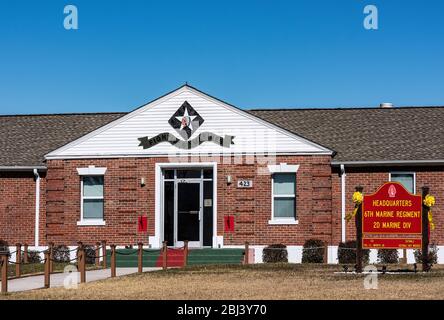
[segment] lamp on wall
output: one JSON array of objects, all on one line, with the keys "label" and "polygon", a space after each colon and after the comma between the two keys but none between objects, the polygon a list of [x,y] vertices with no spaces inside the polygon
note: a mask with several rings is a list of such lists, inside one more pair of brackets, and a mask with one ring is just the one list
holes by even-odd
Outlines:
[{"label": "lamp on wall", "polygon": [[141,183],[141,187],[144,187],[146,185],[145,180],[145,179],[143,176],[141,179],[140,185]]},{"label": "lamp on wall", "polygon": [[227,184],[231,184],[232,183],[232,179],[231,175],[228,175],[227,178]]}]

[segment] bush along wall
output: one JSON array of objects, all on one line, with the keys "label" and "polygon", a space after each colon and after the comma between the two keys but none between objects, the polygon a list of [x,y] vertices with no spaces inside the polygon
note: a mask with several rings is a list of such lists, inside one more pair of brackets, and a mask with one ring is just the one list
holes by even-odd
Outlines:
[{"label": "bush along wall", "polygon": [[[428,261],[425,261],[432,266],[433,264],[437,264],[438,258],[438,250],[439,250],[436,244],[430,244],[429,247]],[[414,255],[416,263],[421,264],[422,264],[422,251],[418,249],[414,251]]]},{"label": "bush along wall", "polygon": [[262,258],[264,263],[284,263],[288,262],[288,253],[285,245],[281,244],[275,244],[267,246],[263,250],[263,254]]},{"label": "bush along wall", "polygon": [[302,258],[302,263],[322,263],[327,261],[324,261],[325,249],[325,244],[322,240],[316,239],[310,239],[305,242],[303,247]]},{"label": "bush along wall", "polygon": [[[354,240],[350,240],[352,241],[341,242],[338,247],[338,260],[340,264],[356,264],[356,241]],[[369,259],[370,251],[369,249],[363,249],[362,252],[362,256],[363,264],[367,264],[369,263]]]},{"label": "bush along wall", "polygon": [[399,259],[398,250],[396,249],[379,249],[377,253],[377,259],[378,263],[385,264],[394,264],[398,263]]}]

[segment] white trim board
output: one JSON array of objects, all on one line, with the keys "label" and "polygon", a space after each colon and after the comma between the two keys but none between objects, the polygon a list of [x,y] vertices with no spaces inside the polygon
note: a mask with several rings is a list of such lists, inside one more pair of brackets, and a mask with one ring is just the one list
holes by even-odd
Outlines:
[{"label": "white trim board", "polygon": [[[102,157],[145,156],[152,155],[156,156],[169,155],[176,152],[181,155],[202,154],[208,153],[213,154],[231,155],[237,153],[261,153],[265,152],[276,153],[315,154],[333,155],[333,151],[266,121],[261,119],[189,86],[183,86],[178,89],[139,108],[104,126],[47,154],[45,159],[59,159],[89,157],[89,158]],[[168,123],[168,119],[184,101],[189,101],[197,111],[203,116],[205,121],[195,133],[214,130],[217,135],[233,134],[235,138],[234,143],[230,148],[223,148],[212,143],[205,143],[192,150],[180,150],[166,143],[161,143],[147,150],[139,146],[138,138],[145,136],[151,137],[164,132],[176,134]],[[262,131],[264,137],[260,136]]]}]

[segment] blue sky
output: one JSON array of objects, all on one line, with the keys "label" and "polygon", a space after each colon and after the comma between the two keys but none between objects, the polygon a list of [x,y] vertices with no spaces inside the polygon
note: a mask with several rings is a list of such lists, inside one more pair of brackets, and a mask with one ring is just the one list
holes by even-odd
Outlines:
[{"label": "blue sky", "polygon": [[[74,112],[129,111],[189,81],[191,85],[242,108],[325,107],[375,106],[382,102],[392,102],[396,105],[444,105],[444,1],[391,0],[387,1],[329,0],[271,1],[251,0],[151,1],[147,0],[109,1],[92,0],[82,1],[47,0],[43,1],[0,1],[0,114]],[[379,30],[371,31],[363,29],[363,8],[369,3],[379,8]],[[68,31],[63,28],[63,7],[68,4],[76,5],[79,12],[79,30]]]}]

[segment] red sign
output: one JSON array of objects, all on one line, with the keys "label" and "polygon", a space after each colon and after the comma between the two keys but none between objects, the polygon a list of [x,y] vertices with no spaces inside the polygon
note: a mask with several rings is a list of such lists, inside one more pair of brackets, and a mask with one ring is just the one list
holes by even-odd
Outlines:
[{"label": "red sign", "polygon": [[422,234],[422,200],[421,196],[411,194],[406,190],[402,184],[395,182],[388,182],[381,186],[374,194],[364,196],[362,207],[362,232],[365,234]]},{"label": "red sign", "polygon": [[230,215],[232,216],[225,216],[224,219],[224,229],[225,233],[233,233],[234,231],[234,216]]},{"label": "red sign", "polygon": [[422,239],[418,238],[419,239],[399,238],[364,238],[362,244],[363,248],[372,249],[372,248],[377,249],[382,249],[380,248],[389,249],[400,249],[398,248],[407,249],[421,249],[422,245]]},{"label": "red sign", "polygon": [[138,219],[138,232],[146,232],[147,230],[147,217],[145,216],[139,216]]}]

